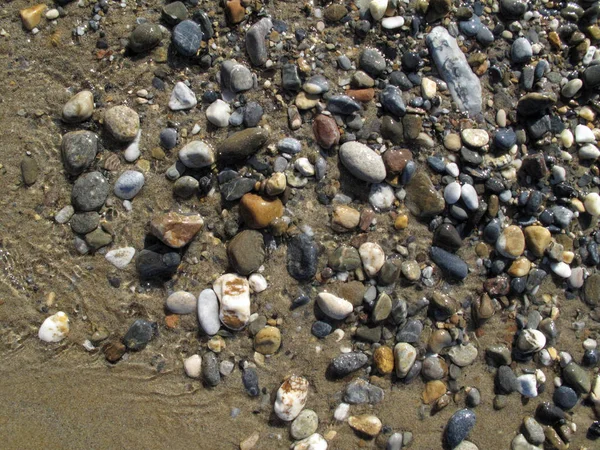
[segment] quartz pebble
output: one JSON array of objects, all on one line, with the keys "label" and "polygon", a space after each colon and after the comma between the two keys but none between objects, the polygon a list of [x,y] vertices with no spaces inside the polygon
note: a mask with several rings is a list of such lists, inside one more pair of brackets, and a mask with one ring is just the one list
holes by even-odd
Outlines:
[{"label": "quartz pebble", "polygon": [[334,319],[339,320],[343,319],[353,312],[353,305],[346,300],[330,293],[323,292],[317,295],[317,302],[322,311],[328,316]]},{"label": "quartz pebble", "polygon": [[66,313],[60,311],[46,318],[40,327],[38,332],[38,336],[41,341],[54,343],[62,341],[69,333],[70,328],[69,323],[69,319]]},{"label": "quartz pebble", "polygon": [[281,420],[286,421],[292,421],[298,416],[306,404],[308,395],[308,381],[304,378],[296,375],[292,375],[286,379],[278,390],[274,406],[274,411]]},{"label": "quartz pebble", "polygon": [[135,249],[132,247],[122,247],[124,248],[114,249],[106,253],[105,257],[107,261],[117,268],[122,270],[126,268],[129,264],[133,258],[135,254]]},{"label": "quartz pebble", "polygon": [[65,104],[62,111],[62,117],[65,122],[70,123],[77,123],[82,122],[88,119],[92,116],[94,108],[94,103],[93,92],[86,90],[79,92],[69,99]]},{"label": "quartz pebble", "polygon": [[168,105],[169,108],[174,111],[188,110],[191,109],[197,105],[197,101],[195,93],[183,82],[177,82],[172,92]]},{"label": "quartz pebble", "polygon": [[205,289],[200,292],[197,302],[197,310],[199,322],[202,329],[207,335],[214,335],[220,330],[219,307],[219,301],[215,292],[211,289]]},{"label": "quartz pebble", "polygon": [[213,289],[219,299],[220,305],[219,317],[222,323],[230,329],[237,330],[244,328],[248,323],[250,319],[250,288],[247,279],[235,274],[225,274],[218,278],[213,284]]},{"label": "quartz pebble", "polygon": [[184,369],[187,376],[194,379],[199,379],[201,376],[201,368],[202,358],[198,355],[192,355],[184,360]]}]

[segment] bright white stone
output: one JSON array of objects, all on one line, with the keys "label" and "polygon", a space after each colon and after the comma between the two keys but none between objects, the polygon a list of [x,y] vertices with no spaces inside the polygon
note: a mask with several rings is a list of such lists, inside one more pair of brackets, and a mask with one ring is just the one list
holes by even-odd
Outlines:
[{"label": "bright white stone", "polygon": [[379,184],[373,184],[371,187],[369,197],[369,202],[375,209],[380,210],[387,210],[393,207],[395,199],[394,189],[386,184],[383,183]]},{"label": "bright white stone", "polygon": [[466,183],[461,186],[461,197],[467,207],[471,210],[476,210],[479,205],[478,197],[474,187],[470,184]]},{"label": "bright white stone", "polygon": [[45,342],[60,342],[69,334],[69,320],[67,314],[61,311],[60,311],[55,314],[45,319],[39,329],[38,338]]},{"label": "bright white stone", "polygon": [[525,329],[520,333],[517,341],[517,345],[520,350],[525,351],[529,353],[534,353],[542,349],[546,344],[546,339],[545,335],[541,332],[537,330],[529,329]]},{"label": "bright white stone", "polygon": [[225,274],[218,278],[213,285],[213,289],[219,299],[220,305],[219,317],[222,323],[229,328],[234,330],[238,330],[244,328],[248,324],[250,316],[250,287],[246,278],[235,274]]},{"label": "bright white stone", "polygon": [[385,262],[385,254],[383,250],[379,245],[375,243],[368,242],[363,244],[359,248],[359,254],[364,267],[365,271],[369,277],[374,277],[378,273]]},{"label": "bright white stone", "polygon": [[534,398],[538,396],[536,381],[536,376],[533,374],[525,374],[517,377],[517,391],[525,397],[530,398]]},{"label": "bright white stone", "polygon": [[278,390],[274,406],[274,411],[281,420],[286,421],[291,421],[298,416],[306,404],[309,384],[305,378],[296,375],[292,375],[286,379]]},{"label": "bright white stone", "polygon": [[592,388],[590,394],[590,400],[595,404],[600,404],[600,375],[597,375],[595,379],[593,380],[592,384]]},{"label": "bright white stone", "polygon": [[565,279],[570,277],[571,275],[571,269],[569,265],[564,262],[552,262],[550,265],[553,272],[560,277]]},{"label": "bright white stone", "polygon": [[231,374],[234,369],[235,366],[233,362],[228,360],[225,360],[221,361],[219,369],[222,376],[227,376]]},{"label": "bright white stone", "polygon": [[141,139],[141,130],[139,130],[136,136],[132,142],[128,146],[123,154],[124,158],[127,162],[133,162],[137,160],[140,156],[141,152],[139,147]]},{"label": "bright white stone", "polygon": [[388,0],[371,0],[369,4],[369,10],[374,20],[378,21],[383,18],[388,6]]},{"label": "bright white stone", "polygon": [[593,131],[588,127],[584,125],[578,124],[575,129],[575,141],[578,143],[595,143],[595,137]]},{"label": "bright white stone", "polygon": [[566,180],[566,170],[563,166],[554,165],[552,168],[552,174],[553,180],[557,183],[559,183]]},{"label": "bright white stone", "polygon": [[315,169],[308,159],[308,158],[303,157],[296,160],[294,166],[303,176],[310,177],[315,175]]},{"label": "bright white stone", "polygon": [[296,442],[291,448],[294,450],[327,450],[328,444],[326,440],[318,433],[314,433],[309,437]]},{"label": "bright white stone", "polygon": [[317,302],[324,314],[336,320],[340,320],[345,318],[353,312],[353,306],[351,303],[344,299],[327,292],[318,293]]},{"label": "bright white stone", "polygon": [[220,99],[218,99],[208,107],[206,111],[207,120],[214,125],[218,127],[227,127],[229,124],[229,120],[231,113],[231,109],[228,103]]},{"label": "bright white stone", "polygon": [[461,195],[462,191],[461,186],[458,182],[452,182],[445,187],[444,192],[444,196],[445,202],[449,205],[455,204],[459,199]]},{"label": "bright white stone", "polygon": [[214,335],[220,330],[219,309],[219,304],[216,293],[211,289],[205,289],[199,294],[198,301],[198,318],[201,327],[207,335]]},{"label": "bright white stone", "polygon": [[421,82],[421,92],[424,99],[431,99],[436,95],[437,91],[437,83],[433,80],[427,77],[424,77]]},{"label": "bright white stone", "polygon": [[396,16],[392,17],[388,17],[383,19],[382,22],[382,27],[385,29],[396,29],[401,27],[404,25],[405,21],[404,17],[400,16]]},{"label": "bright white stone", "polygon": [[587,212],[593,216],[600,216],[600,196],[596,193],[590,193],[585,197],[584,201],[584,205]]},{"label": "bright white stone", "polygon": [[461,132],[461,137],[463,142],[469,146],[475,148],[479,148],[483,147],[489,143],[489,136],[486,130],[478,129],[463,129]]},{"label": "bright white stone", "polygon": [[460,171],[457,164],[453,162],[446,164],[445,168],[447,173],[451,176],[456,177],[458,177],[460,173]]},{"label": "bright white stone", "polygon": [[586,339],[585,339],[582,345],[585,350],[592,350],[596,348],[597,346],[597,341],[594,339],[588,338]]},{"label": "bright white stone", "polygon": [[140,192],[145,182],[145,178],[142,172],[131,170],[127,170],[120,175],[115,184],[113,192],[119,198],[123,200],[131,200]]},{"label": "bright white stone", "polygon": [[350,405],[346,403],[340,403],[334,412],[334,419],[341,422],[346,421],[349,416],[350,409]]},{"label": "bright white stone", "polygon": [[106,253],[105,257],[107,261],[119,269],[124,269],[130,263],[133,258],[135,254],[135,249],[132,247],[125,247],[117,249],[111,250]]},{"label": "bright white stone", "polygon": [[181,162],[188,168],[197,169],[210,166],[214,163],[215,159],[213,149],[207,144],[201,141],[191,141],[179,151],[178,156]]},{"label": "bright white stone", "polygon": [[78,93],[68,100],[64,106],[62,111],[63,121],[70,123],[76,123],[86,120],[92,116],[94,108],[94,102],[93,93],[87,89]]},{"label": "bright white stone", "polygon": [[254,273],[250,275],[248,280],[250,288],[253,292],[258,293],[262,292],[267,289],[268,285],[266,280],[263,275],[258,273]]},{"label": "bright white stone", "polygon": [[58,18],[60,14],[59,13],[58,9],[53,8],[53,9],[48,10],[45,15],[46,19],[50,20],[54,20]]},{"label": "bright white stone", "polygon": [[178,82],[175,86],[172,92],[168,105],[171,110],[175,111],[184,110],[188,110],[192,108],[197,105],[197,100],[195,94],[186,84],[182,82]]},{"label": "bright white stone", "polygon": [[201,377],[201,364],[202,358],[196,354],[191,356],[184,360],[184,369],[187,376],[191,378],[198,379]]},{"label": "bright white stone", "polygon": [[417,354],[415,347],[408,343],[399,343],[394,347],[394,351],[395,365],[396,375],[400,378],[404,378],[408,373],[415,362]]},{"label": "bright white stone", "polygon": [[595,145],[591,144],[586,144],[581,147],[578,152],[579,159],[584,160],[593,160],[597,159],[600,155],[600,151]]}]

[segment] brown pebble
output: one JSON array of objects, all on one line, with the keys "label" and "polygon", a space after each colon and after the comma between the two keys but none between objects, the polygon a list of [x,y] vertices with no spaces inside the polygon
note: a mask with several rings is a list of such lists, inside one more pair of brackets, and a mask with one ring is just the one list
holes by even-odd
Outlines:
[{"label": "brown pebble", "polygon": [[110,342],[104,345],[102,349],[106,359],[108,361],[111,363],[115,363],[119,361],[123,356],[126,352],[126,349],[125,345],[117,341],[113,341],[115,342]]},{"label": "brown pebble", "polygon": [[338,205],[334,207],[332,218],[332,229],[337,232],[345,232],[350,231],[354,229],[359,225],[360,219],[360,212],[353,208],[346,205]]},{"label": "brown pebble", "polygon": [[248,227],[255,229],[265,228],[274,220],[283,215],[284,209],[282,202],[279,198],[269,198],[251,193],[246,193],[241,199],[239,205],[239,211],[240,215]]},{"label": "brown pebble", "polygon": [[488,245],[482,242],[480,242],[476,245],[475,249],[476,255],[483,258],[487,258],[489,256],[490,252]]},{"label": "brown pebble", "polygon": [[340,133],[336,123],[334,119],[328,116],[320,115],[314,119],[312,127],[315,138],[320,147],[325,149],[329,149],[339,143]]},{"label": "brown pebble", "polygon": [[21,170],[23,181],[27,186],[33,185],[36,181],[38,177],[39,173],[39,167],[36,160],[32,157],[28,156],[24,156],[21,162]]},{"label": "brown pebble", "polygon": [[202,228],[204,223],[202,218],[199,214],[189,215],[185,215],[174,212],[169,213],[158,216],[153,219],[150,224],[150,228],[153,235],[160,239],[164,243],[169,246],[175,248],[181,248],[188,244]]},{"label": "brown pebble", "polygon": [[225,7],[227,16],[229,22],[233,24],[237,24],[243,21],[245,17],[245,13],[246,13],[245,9],[241,4],[240,0],[228,0]]},{"label": "brown pebble", "polygon": [[254,338],[254,349],[258,352],[265,355],[270,355],[275,353],[279,350],[281,343],[281,334],[279,329],[273,326],[266,326],[257,333]]},{"label": "brown pebble", "polygon": [[525,239],[527,246],[528,250],[532,252],[535,256],[539,257],[543,257],[545,251],[548,247],[552,241],[552,237],[550,231],[544,227],[535,225],[527,227],[524,231]]},{"label": "brown pebble", "polygon": [[396,174],[401,173],[404,169],[407,163],[413,159],[413,156],[411,151],[407,149],[389,149],[384,153],[382,158],[385,166],[388,173]]},{"label": "brown pebble", "polygon": [[29,32],[34,28],[41,22],[42,13],[46,10],[47,6],[43,4],[39,4],[20,10],[20,14],[23,25]]},{"label": "brown pebble", "polygon": [[425,387],[422,394],[422,399],[425,404],[430,404],[436,401],[440,398],[446,393],[447,389],[445,383],[439,380],[434,380],[426,383]]},{"label": "brown pebble", "polygon": [[350,89],[346,91],[346,95],[360,102],[365,103],[371,101],[374,97],[375,92],[373,88],[367,88],[363,89]]},{"label": "brown pebble", "polygon": [[376,349],[373,354],[373,359],[376,367],[378,371],[382,374],[386,375],[392,373],[394,366],[394,359],[393,350],[389,347],[385,346],[381,346]]}]

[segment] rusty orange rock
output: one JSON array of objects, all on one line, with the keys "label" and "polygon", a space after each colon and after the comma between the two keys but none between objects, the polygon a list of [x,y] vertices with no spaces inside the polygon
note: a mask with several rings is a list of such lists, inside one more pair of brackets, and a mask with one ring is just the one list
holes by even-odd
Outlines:
[{"label": "rusty orange rock", "polygon": [[373,88],[366,88],[364,89],[353,89],[347,90],[346,94],[352,98],[363,103],[366,103],[372,100],[374,97],[375,92]]},{"label": "rusty orange rock", "polygon": [[158,238],[167,245],[174,248],[180,248],[188,244],[203,227],[203,219],[199,214],[189,215],[185,215],[174,212],[169,212],[153,219],[150,224],[152,234]]},{"label": "rusty orange rock", "polygon": [[269,198],[251,193],[246,193],[241,199],[239,206],[240,215],[248,227],[255,229],[265,228],[275,219],[283,215],[284,208],[280,198]]}]

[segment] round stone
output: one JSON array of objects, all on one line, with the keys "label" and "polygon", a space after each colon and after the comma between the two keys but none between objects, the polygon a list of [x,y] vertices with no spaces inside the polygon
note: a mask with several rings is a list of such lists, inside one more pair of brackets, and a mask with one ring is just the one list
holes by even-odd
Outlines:
[{"label": "round stone", "polygon": [[178,153],[179,160],[187,167],[193,169],[198,169],[210,166],[215,162],[215,158],[213,150],[209,145],[201,141],[192,141],[187,144]]},{"label": "round stone", "polygon": [[71,196],[71,202],[77,211],[92,211],[100,209],[104,205],[109,193],[109,184],[106,178],[99,172],[91,172],[82,175],[75,181]]},{"label": "round stone", "polygon": [[559,407],[564,410],[569,410],[573,408],[577,404],[578,400],[578,396],[576,392],[571,388],[567,386],[561,386],[556,389],[553,395],[553,400],[555,404]]},{"label": "round stone", "polygon": [[512,225],[505,228],[500,235],[496,243],[496,248],[499,253],[508,258],[514,259],[523,254],[525,247],[525,238],[523,232],[519,226]]},{"label": "round stone", "polygon": [[145,176],[139,171],[128,170],[121,174],[117,180],[114,187],[114,194],[119,198],[125,200],[131,200],[140,192],[145,182]]},{"label": "round stone", "polygon": [[134,140],[139,132],[140,122],[138,114],[132,109],[124,105],[120,105],[111,108],[106,111],[104,115],[104,125],[111,135],[119,142],[130,142]]},{"label": "round stone", "polygon": [[359,65],[360,69],[364,71],[373,77],[377,77],[385,70],[386,64],[385,59],[381,53],[377,49],[368,48],[363,50],[359,58]]},{"label": "round stone", "polygon": [[89,233],[97,228],[99,224],[100,219],[100,215],[94,211],[89,212],[77,213],[73,215],[70,221],[71,229],[76,233],[81,234],[85,234]]},{"label": "round stone", "polygon": [[307,438],[311,435],[317,431],[319,421],[317,414],[313,410],[307,409],[303,409],[300,413],[292,423],[290,429],[290,434],[292,438],[298,440]]},{"label": "round stone", "polygon": [[584,205],[587,213],[595,217],[600,216],[600,195],[594,192],[587,195],[584,200]]},{"label": "round stone", "polygon": [[199,191],[199,181],[192,177],[186,175],[176,180],[173,186],[173,192],[175,196],[186,199],[191,197]]},{"label": "round stone", "polygon": [[218,127],[226,127],[229,125],[229,121],[231,114],[231,109],[229,104],[220,99],[218,99],[208,107],[206,111],[207,120],[212,124]]},{"label": "round stone", "polygon": [[479,148],[483,147],[489,143],[489,136],[486,130],[478,129],[465,129],[461,131],[461,138],[464,143],[469,146],[473,148]]},{"label": "round stone", "polygon": [[230,263],[234,270],[241,275],[248,275],[257,270],[263,263],[265,259],[265,253],[263,237],[260,232],[252,230],[244,230],[236,235],[229,243],[227,251]]},{"label": "round stone", "polygon": [[258,352],[265,355],[269,355],[273,354],[279,350],[281,343],[281,335],[280,330],[276,327],[270,326],[266,326],[257,333],[254,338],[254,349]]},{"label": "round stone", "polygon": [[150,50],[158,45],[162,37],[162,33],[159,25],[150,22],[146,22],[137,26],[131,34],[130,33],[128,46],[134,53],[141,53]]},{"label": "round stone", "polygon": [[521,37],[514,41],[511,47],[511,58],[512,62],[519,64],[523,64],[529,62],[533,55],[533,52],[531,44],[526,38]]},{"label": "round stone", "polygon": [[65,169],[70,175],[78,175],[90,167],[96,157],[98,146],[98,136],[90,131],[82,130],[67,133],[62,137],[61,150],[63,162]]},{"label": "round stone", "polygon": [[87,120],[92,116],[94,108],[94,103],[93,92],[86,90],[84,90],[71,97],[64,106],[62,112],[62,117],[65,122],[70,123],[78,123]]},{"label": "round stone", "polygon": [[347,168],[350,173],[360,180],[373,183],[378,183],[384,180],[386,175],[386,170],[381,156],[364,144],[353,141],[344,143],[340,148],[339,155],[342,164]]},{"label": "round stone", "polygon": [[190,57],[195,56],[198,51],[199,50],[203,35],[200,26],[191,20],[185,20],[181,22],[173,29],[172,42],[176,50],[180,55]]},{"label": "round stone", "polygon": [[185,291],[178,291],[173,293],[167,298],[166,302],[166,306],[169,311],[175,314],[190,314],[196,312],[197,308],[197,299],[195,295]]}]

